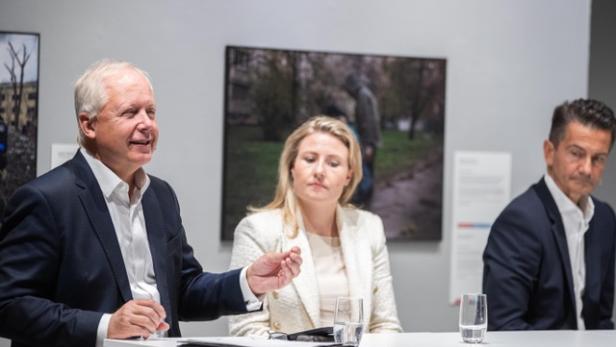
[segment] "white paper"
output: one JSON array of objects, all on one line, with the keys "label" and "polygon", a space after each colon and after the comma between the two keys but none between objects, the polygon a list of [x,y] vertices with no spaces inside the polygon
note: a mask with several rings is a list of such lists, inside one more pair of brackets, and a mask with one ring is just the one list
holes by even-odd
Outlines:
[{"label": "white paper", "polygon": [[458,304],[462,293],[481,293],[483,264],[482,259],[482,254],[486,244],[491,225],[502,210],[509,203],[511,186],[511,154],[503,152],[456,152],[454,156],[453,201],[453,213],[450,284],[450,304]]},{"label": "white paper", "polygon": [[53,143],[51,146],[51,165],[50,170],[62,164],[73,157],[79,148],[79,144],[65,144]]},{"label": "white paper", "polygon": [[202,338],[193,338],[179,339],[178,344],[182,342],[188,342],[196,344],[203,343],[212,343],[233,345],[251,347],[270,347],[281,346],[290,347],[288,346],[297,347],[311,347],[332,345],[332,342],[325,342],[321,343],[317,342],[303,342],[297,341],[277,340],[275,339],[271,340],[262,338],[242,337],[204,337]]}]

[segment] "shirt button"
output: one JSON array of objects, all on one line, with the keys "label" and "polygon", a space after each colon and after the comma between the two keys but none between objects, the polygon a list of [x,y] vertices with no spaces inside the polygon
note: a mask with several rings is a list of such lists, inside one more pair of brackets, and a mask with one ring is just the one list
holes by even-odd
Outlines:
[{"label": "shirt button", "polygon": [[278,322],[273,322],[273,324],[272,324],[275,331],[280,331],[280,323]]},{"label": "shirt button", "polygon": [[273,291],[272,293],[273,299],[277,300],[279,296],[279,295],[277,291]]}]

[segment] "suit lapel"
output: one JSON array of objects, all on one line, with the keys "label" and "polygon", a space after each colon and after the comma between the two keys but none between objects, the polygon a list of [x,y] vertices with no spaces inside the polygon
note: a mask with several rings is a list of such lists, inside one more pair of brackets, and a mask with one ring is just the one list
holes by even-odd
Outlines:
[{"label": "suit lapel", "polygon": [[285,240],[282,251],[286,251],[295,246],[300,247],[303,260],[300,274],[292,281],[294,287],[311,321],[314,329],[320,325],[320,307],[319,292],[312,254],[307,238],[303,229],[302,223],[300,223],[300,229],[297,236],[293,238],[287,237],[283,229],[283,240]]},{"label": "suit lapel", "polygon": [[572,277],[572,273],[566,238],[562,222],[558,221],[552,225],[552,232],[556,240],[562,265],[564,269],[567,285],[567,290],[569,294],[570,302],[573,308],[574,312],[576,312],[576,307],[574,290]]},{"label": "suit lapel", "polygon": [[[169,300],[169,290],[167,285],[166,257],[167,251],[166,246],[167,244],[164,229],[164,221],[162,217],[162,210],[155,193],[150,185],[146,191],[141,201],[145,220],[149,246],[152,258],[157,288],[160,295],[161,302],[169,317],[172,313],[171,306]],[[166,319],[169,323],[173,321],[171,316]]]},{"label": "suit lapel", "polygon": [[536,192],[543,203],[552,224],[551,231],[554,236],[558,249],[562,265],[565,273],[567,289],[569,294],[570,302],[573,308],[573,312],[576,312],[576,307],[574,290],[570,260],[565,232],[560,213],[556,204],[543,178],[535,185]]},{"label": "suit lapel", "polygon": [[123,300],[126,302],[132,299],[132,296],[125,266],[115,231],[104,197],[96,179],[82,154],[78,152],[70,162],[74,169],[76,177],[76,185],[82,188],[79,197],[85,212],[104,250]]},{"label": "suit lapel", "polygon": [[[602,270],[601,257],[601,240],[597,228],[596,221],[599,219],[594,216],[589,224],[589,228],[584,236],[585,260],[585,287],[583,297],[584,307],[588,307],[586,300],[590,297],[598,297],[598,295],[594,295],[595,291],[598,293],[597,289],[600,285],[600,274]],[[595,214],[597,213],[597,209],[595,209]]]}]

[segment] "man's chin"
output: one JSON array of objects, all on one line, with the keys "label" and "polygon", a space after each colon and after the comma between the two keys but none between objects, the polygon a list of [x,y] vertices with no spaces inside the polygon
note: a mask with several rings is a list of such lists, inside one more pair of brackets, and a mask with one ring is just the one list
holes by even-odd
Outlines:
[{"label": "man's chin", "polygon": [[149,152],[151,153],[135,153],[131,156],[132,160],[131,161],[141,166],[148,164],[151,161],[153,153]]},{"label": "man's chin", "polygon": [[577,191],[582,195],[587,196],[585,195],[590,195],[593,191],[595,187],[596,186],[590,183],[579,183],[575,186],[577,186]]}]

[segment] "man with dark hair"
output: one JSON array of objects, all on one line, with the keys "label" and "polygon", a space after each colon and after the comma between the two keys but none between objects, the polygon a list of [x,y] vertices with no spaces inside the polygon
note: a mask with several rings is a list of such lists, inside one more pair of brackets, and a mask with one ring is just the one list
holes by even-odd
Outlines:
[{"label": "man with dark hair", "polygon": [[612,314],[614,295],[614,278],[616,219],[614,212],[609,205],[590,195],[600,181],[616,134],[616,119],[612,110],[597,100],[579,99],[559,105],[554,111],[549,139],[544,141],[544,154],[548,174],[508,205],[493,224],[484,253],[483,289],[489,300],[489,330],[613,329]]},{"label": "man with dark hair", "polygon": [[596,129],[601,129],[610,131],[611,135],[610,150],[614,142],[616,135],[616,129],[613,111],[603,103],[595,100],[578,99],[572,102],[566,102],[556,108],[553,117],[549,137],[550,142],[557,144],[564,138],[568,124],[572,121],[576,121],[588,127]]}]

